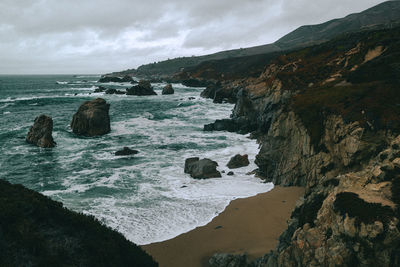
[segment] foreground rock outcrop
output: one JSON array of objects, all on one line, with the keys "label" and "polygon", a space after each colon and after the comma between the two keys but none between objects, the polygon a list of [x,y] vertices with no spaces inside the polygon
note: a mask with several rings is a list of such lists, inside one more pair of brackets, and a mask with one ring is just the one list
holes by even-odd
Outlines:
[{"label": "foreground rock outcrop", "polygon": [[53,121],[51,117],[43,114],[37,117],[36,117],[33,125],[30,129],[27,135],[26,140],[28,143],[33,144],[40,147],[47,148],[51,148],[55,146],[56,144],[53,139],[52,135],[53,125]]},{"label": "foreground rock outcrop", "polygon": [[13,185],[0,179],[0,266],[134,266],[138,267],[147,266],[159,266],[156,262],[139,247],[125,239],[121,234],[103,225],[93,217],[70,211],[63,207],[62,203],[54,201],[36,192],[19,185]]},{"label": "foreground rock outcrop", "polygon": [[73,132],[78,135],[89,136],[97,136],[106,134],[111,131],[110,126],[110,122],[109,111],[110,105],[105,100],[101,98],[97,98],[97,99],[85,102],[80,106],[78,110],[74,115],[70,126]]},{"label": "foreground rock outcrop", "polygon": [[221,173],[215,169],[218,165],[218,163],[209,159],[206,158],[201,160],[197,157],[193,157],[195,158],[189,158],[185,160],[185,165],[184,172],[191,175],[191,177],[198,179],[217,178],[221,177]]}]

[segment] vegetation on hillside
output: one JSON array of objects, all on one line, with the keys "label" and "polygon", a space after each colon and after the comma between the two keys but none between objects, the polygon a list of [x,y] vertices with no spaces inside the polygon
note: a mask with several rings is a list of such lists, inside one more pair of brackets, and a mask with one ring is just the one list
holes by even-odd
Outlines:
[{"label": "vegetation on hillside", "polygon": [[103,225],[93,217],[73,212],[63,207],[61,203],[52,200],[36,192],[19,185],[13,185],[0,179],[0,266],[136,266],[140,267],[153,266],[159,265],[140,248],[127,240],[119,233]]}]

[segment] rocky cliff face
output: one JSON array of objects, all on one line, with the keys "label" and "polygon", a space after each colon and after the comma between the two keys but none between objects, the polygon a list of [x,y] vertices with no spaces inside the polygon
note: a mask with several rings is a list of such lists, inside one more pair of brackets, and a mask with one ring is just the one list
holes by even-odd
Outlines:
[{"label": "rocky cliff face", "polygon": [[[398,266],[400,262],[400,215],[399,211],[400,181],[400,102],[399,85],[400,41],[398,37],[399,29],[351,34],[324,44],[292,52],[278,57],[270,62],[258,78],[249,78],[221,84],[226,87],[241,88],[236,95],[237,101],[230,120],[223,123],[232,129],[250,132],[257,138],[261,148],[256,160],[259,176],[276,184],[306,186],[306,195],[293,212],[288,228],[282,235],[276,250],[252,263],[223,255],[235,266],[370,266],[378,263],[384,266]],[[220,122],[206,128],[224,130]],[[218,260],[218,255],[211,262],[224,262],[216,266],[224,266],[229,263]]]}]

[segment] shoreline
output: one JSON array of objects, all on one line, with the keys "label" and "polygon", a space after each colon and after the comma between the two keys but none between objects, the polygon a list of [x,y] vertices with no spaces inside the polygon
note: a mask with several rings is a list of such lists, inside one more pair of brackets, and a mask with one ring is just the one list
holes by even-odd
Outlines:
[{"label": "shoreline", "polygon": [[169,240],[140,246],[159,263],[161,267],[170,267],[191,266],[195,267],[208,266],[208,260],[214,253],[248,254],[249,258],[255,258],[260,257],[276,247],[279,237],[283,231],[287,229],[287,222],[297,201],[304,193],[304,188],[300,187],[286,187],[276,186],[271,190],[252,197],[242,199],[238,199],[231,201],[224,211],[217,216],[209,223]]}]

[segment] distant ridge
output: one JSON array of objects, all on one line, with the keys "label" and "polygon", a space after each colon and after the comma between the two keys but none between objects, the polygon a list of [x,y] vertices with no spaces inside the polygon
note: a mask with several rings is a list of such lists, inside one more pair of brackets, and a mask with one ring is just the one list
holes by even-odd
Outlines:
[{"label": "distant ridge", "polygon": [[182,70],[189,67],[193,67],[203,62],[214,60],[218,60],[276,52],[318,44],[329,40],[341,34],[365,30],[387,28],[391,28],[400,25],[400,1],[397,0],[393,1],[388,1],[377,5],[362,12],[351,14],[343,18],[331,20],[322,24],[301,26],[278,40],[274,43],[252,47],[223,51],[209,55],[194,57],[182,57],[159,62],[142,65],[136,69],[130,69],[125,71],[106,74],[110,76],[123,75],[131,75],[149,77],[156,77],[169,76]]}]

